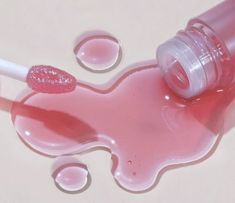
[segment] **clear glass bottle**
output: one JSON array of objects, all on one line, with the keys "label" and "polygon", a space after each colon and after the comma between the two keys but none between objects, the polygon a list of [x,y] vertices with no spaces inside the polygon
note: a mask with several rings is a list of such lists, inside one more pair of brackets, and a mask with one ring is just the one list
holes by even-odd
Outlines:
[{"label": "clear glass bottle", "polygon": [[235,0],[228,0],[223,2],[199,16],[189,21],[189,22],[185,30],[178,32],[176,36],[163,44],[157,49],[157,58],[160,66],[164,74],[165,79],[170,88],[177,94],[185,98],[190,98],[196,96],[209,89],[220,87],[224,87],[235,81]]}]

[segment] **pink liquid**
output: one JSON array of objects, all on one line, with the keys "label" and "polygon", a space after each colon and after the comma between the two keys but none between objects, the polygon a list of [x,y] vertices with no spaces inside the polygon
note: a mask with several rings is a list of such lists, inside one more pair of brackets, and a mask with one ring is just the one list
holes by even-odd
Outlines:
[{"label": "pink liquid", "polygon": [[74,52],[79,63],[81,65],[87,69],[94,72],[105,72],[110,70],[119,63],[121,50],[118,40],[114,37],[107,33],[102,31],[92,31],[94,32],[90,32],[86,33],[78,38],[74,51]]},{"label": "pink liquid", "polygon": [[69,192],[78,192],[85,189],[89,182],[89,176],[88,178],[89,173],[86,166],[74,158],[70,157],[59,157],[61,158],[57,159],[53,166],[52,171],[52,176],[57,186],[64,191]]},{"label": "pink liquid", "polygon": [[[112,155],[112,174],[121,187],[131,191],[143,191],[152,187],[163,171],[170,167],[193,162],[201,159],[208,155],[215,147],[219,140],[223,126],[224,111],[233,98],[233,90],[214,90],[192,100],[186,100],[177,96],[169,89],[163,80],[156,62],[151,61],[131,66],[109,83],[103,86],[97,87],[88,84],[78,83],[76,89],[72,92],[64,94],[50,94],[36,93],[29,89],[22,93],[14,103],[11,110],[13,123],[17,132],[25,143],[33,149],[41,153],[53,156],[81,153],[89,149],[97,149],[97,147],[103,147],[109,150]],[[72,171],[65,171],[69,174]]]}]

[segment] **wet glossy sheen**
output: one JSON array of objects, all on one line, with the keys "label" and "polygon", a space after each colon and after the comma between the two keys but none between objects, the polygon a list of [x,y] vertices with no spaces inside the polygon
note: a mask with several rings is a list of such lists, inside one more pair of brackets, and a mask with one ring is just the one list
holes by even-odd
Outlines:
[{"label": "wet glossy sheen", "polygon": [[109,34],[104,32],[89,32],[79,37],[76,44],[74,51],[76,57],[80,65],[91,71],[96,72],[105,72],[110,70],[115,66],[116,66],[119,61],[121,52],[121,49],[118,40]]},{"label": "wet glossy sheen", "polygon": [[112,172],[114,177],[123,188],[133,191],[141,191],[151,188],[162,170],[168,166],[190,163],[206,156],[213,148],[218,140],[223,125],[223,113],[232,98],[227,91],[209,92],[193,100],[188,101],[174,95],[167,87],[155,62],[147,62],[130,67],[110,83],[100,87],[79,83],[74,91],[70,93],[53,95],[38,93],[27,90],[17,99],[12,108],[12,117],[15,128],[23,140],[32,148],[42,153],[55,156],[79,153],[91,148],[104,147],[110,150],[112,154],[113,165]]},{"label": "wet glossy sheen", "polygon": [[77,192],[83,189],[84,189],[88,182],[88,171],[86,166],[74,158],[70,157],[62,157],[58,159],[57,159],[53,166],[52,171],[52,176],[57,186],[63,190],[67,192]]}]

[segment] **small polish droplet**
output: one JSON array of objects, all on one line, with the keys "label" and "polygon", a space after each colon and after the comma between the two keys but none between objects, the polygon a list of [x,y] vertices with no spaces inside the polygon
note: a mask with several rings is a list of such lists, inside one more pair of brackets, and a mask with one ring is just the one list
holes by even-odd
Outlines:
[{"label": "small polish droplet", "polygon": [[78,192],[84,189],[88,185],[89,181],[88,176],[89,178],[89,173],[87,167],[74,158],[70,157],[63,157],[58,159],[55,163],[53,167],[53,171],[52,176],[57,186],[64,191],[69,192]]},{"label": "small polish droplet", "polygon": [[113,68],[119,63],[121,55],[121,48],[117,39],[111,35],[105,32],[91,32],[84,34],[79,37],[75,46],[74,52],[76,56],[78,63],[83,67],[93,72],[107,72],[111,70]]}]

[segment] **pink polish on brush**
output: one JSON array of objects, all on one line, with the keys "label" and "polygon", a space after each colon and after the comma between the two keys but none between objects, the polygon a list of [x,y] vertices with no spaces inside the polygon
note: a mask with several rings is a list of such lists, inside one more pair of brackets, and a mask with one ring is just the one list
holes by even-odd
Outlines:
[{"label": "pink polish on brush", "polygon": [[30,88],[38,92],[47,93],[64,93],[73,91],[75,89],[77,82],[75,77],[64,71],[54,67],[45,65],[39,65],[33,66],[30,68],[20,65],[1,59],[0,60],[0,74],[19,80],[27,83]]},{"label": "pink polish on brush", "polygon": [[194,97],[207,90],[220,87],[225,87],[235,81],[235,0],[228,0],[223,2],[199,16],[189,21],[189,22],[185,30],[178,32],[176,36],[160,46],[157,51],[157,56],[159,64],[163,72],[166,81],[169,87],[177,94],[186,98]]}]

